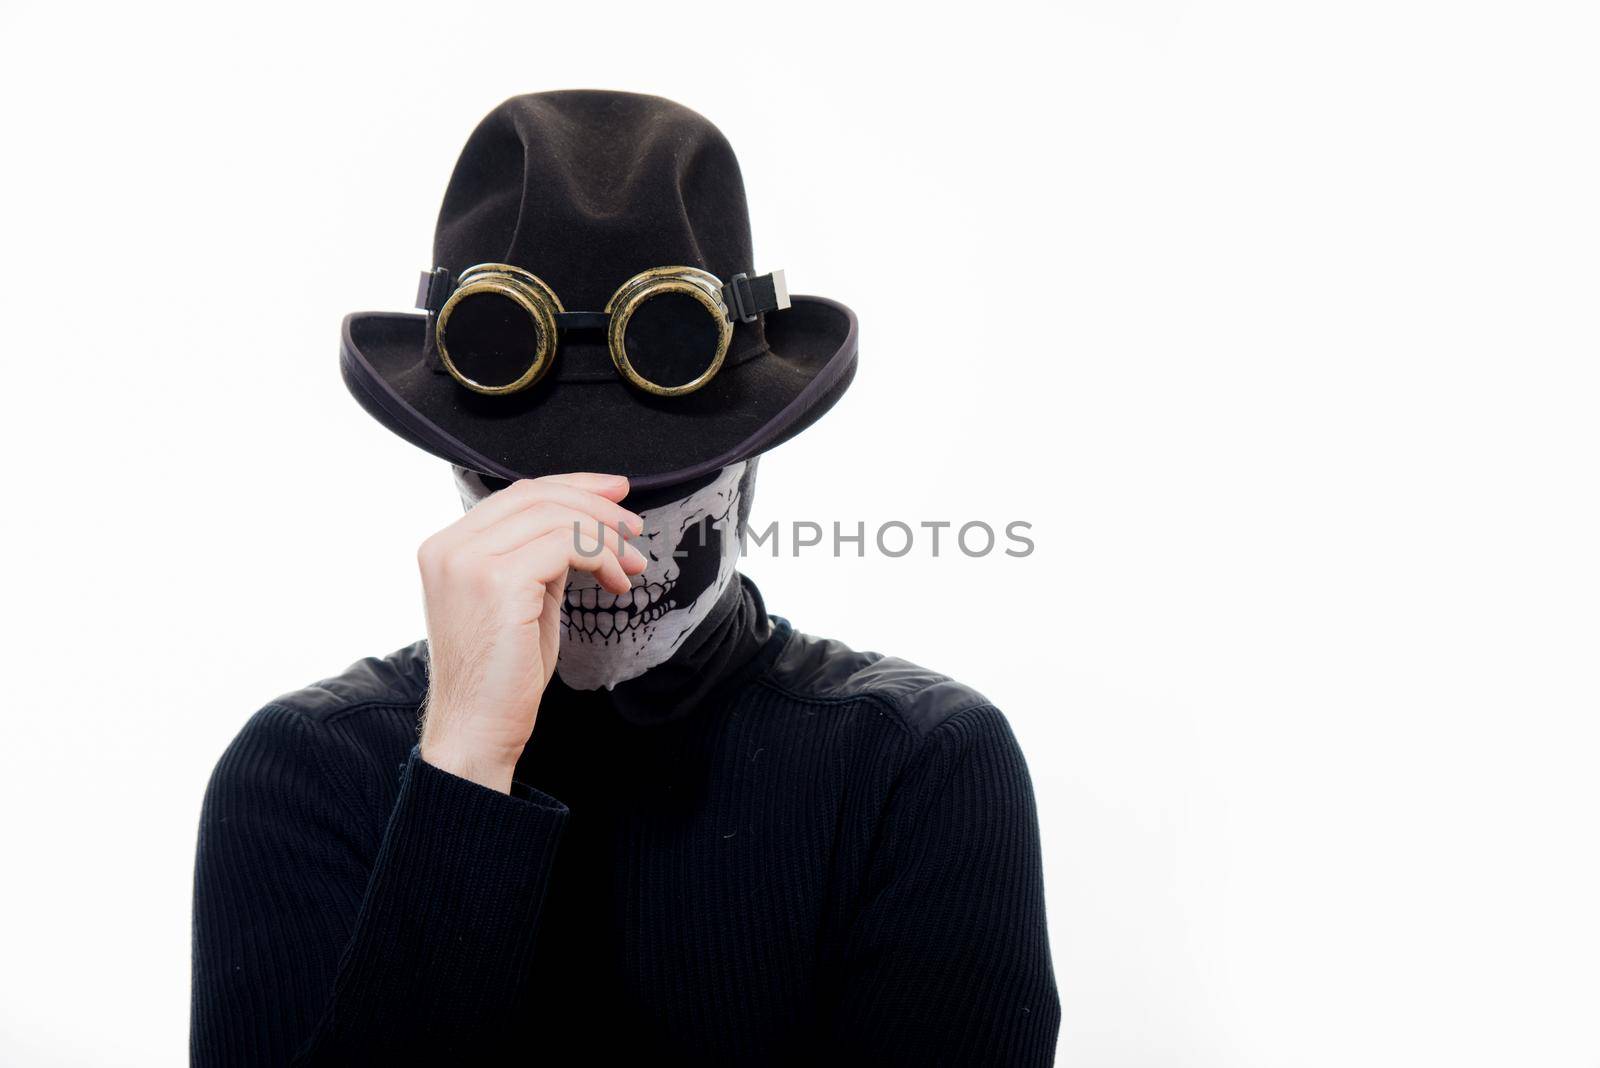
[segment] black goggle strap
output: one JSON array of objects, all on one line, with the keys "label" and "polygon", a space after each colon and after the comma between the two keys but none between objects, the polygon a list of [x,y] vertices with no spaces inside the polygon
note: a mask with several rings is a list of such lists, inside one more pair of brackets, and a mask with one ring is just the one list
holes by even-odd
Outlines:
[{"label": "black goggle strap", "polygon": [[415,307],[426,312],[426,324],[424,342],[424,357],[429,368],[437,373],[447,373],[438,352],[435,327],[438,314],[454,288],[454,280],[447,268],[440,267],[429,271],[421,272]]},{"label": "black goggle strap", "polygon": [[[721,288],[731,321],[749,323],[765,312],[783,310],[791,306],[784,271],[780,270],[752,278],[741,272]],[[427,314],[424,354],[427,365],[436,373],[448,374],[438,353],[435,326],[436,318],[455,288],[455,281],[448,269],[441,267],[421,272],[415,306]],[[605,381],[616,377],[616,370],[607,353],[574,351],[558,361],[551,374],[558,381]],[[605,330],[610,320],[609,312],[563,311],[555,314],[558,330]],[[754,344],[728,352],[723,367],[735,366],[765,351],[765,345]]]},{"label": "black goggle strap", "polygon": [[759,314],[769,311],[783,310],[791,307],[784,272],[779,270],[752,279],[742,272],[734,275],[729,283],[723,286],[722,293],[732,319],[744,323],[754,322]]}]

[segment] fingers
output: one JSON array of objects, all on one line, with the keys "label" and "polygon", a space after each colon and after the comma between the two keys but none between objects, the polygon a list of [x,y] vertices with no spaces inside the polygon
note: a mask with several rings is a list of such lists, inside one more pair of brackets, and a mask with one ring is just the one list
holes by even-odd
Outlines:
[{"label": "fingers", "polygon": [[573,507],[596,509],[605,506],[620,507],[617,503],[627,494],[629,486],[627,479],[621,476],[587,473],[568,473],[521,480],[481,501],[456,522],[465,530],[479,530],[542,500],[560,500]]},{"label": "fingers", "polygon": [[645,571],[648,559],[626,539],[643,532],[642,518],[618,503],[629,490],[625,477],[590,473],[570,473],[520,481],[480,502],[460,519],[427,539],[417,553],[425,575],[447,571],[485,572],[497,583],[507,580],[563,587],[568,568],[594,573],[603,586],[612,592],[624,593],[631,587],[627,576]]},{"label": "fingers", "polygon": [[574,499],[552,499],[538,501],[501,519],[485,528],[464,534],[462,544],[474,550],[489,553],[507,552],[559,526],[570,530],[575,526],[592,532],[609,531],[613,536],[609,544],[620,552],[621,542],[642,532],[642,521],[633,513],[599,497],[567,489]]},{"label": "fingers", "polygon": [[475,546],[426,541],[417,555],[425,589],[431,597],[437,591],[464,591],[468,598],[485,606],[525,604],[524,595],[543,588],[542,600],[563,595],[569,570],[591,572],[608,591],[624,595],[631,587],[629,574],[643,572],[648,561],[613,529],[596,530],[592,518],[575,530],[570,524],[556,523],[541,534],[502,553],[488,553]]},{"label": "fingers", "polygon": [[500,555],[512,552],[524,545],[553,532],[565,534],[571,544],[582,545],[590,552],[603,548],[616,557],[631,574],[644,570],[647,561],[641,551],[627,541],[628,532],[638,530],[637,520],[620,517],[613,522],[607,522],[579,509],[546,500],[508,516],[492,526],[469,537],[462,545],[463,550],[488,555]]},{"label": "fingers", "polygon": [[628,575],[643,570],[643,558],[633,549],[638,564],[625,563],[614,550],[595,537],[593,531],[580,532],[575,538],[570,528],[552,530],[539,537],[495,558],[516,570],[524,583],[540,582],[545,585],[547,595],[561,596],[565,585],[555,589],[554,578],[570,570],[593,573],[602,587],[615,594],[624,594],[632,587]]},{"label": "fingers", "polygon": [[548,481],[567,485],[597,493],[619,502],[628,493],[629,481],[625,476],[613,474],[582,472],[574,472],[548,476],[530,481],[541,482]]}]

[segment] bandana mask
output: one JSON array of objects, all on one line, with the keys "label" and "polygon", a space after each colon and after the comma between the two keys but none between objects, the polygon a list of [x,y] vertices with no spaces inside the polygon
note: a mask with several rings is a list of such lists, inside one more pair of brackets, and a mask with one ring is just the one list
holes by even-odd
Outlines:
[{"label": "bandana mask", "polygon": [[[592,574],[570,570],[566,594],[561,610],[562,636],[556,669],[567,686],[579,690],[608,689],[640,675],[669,659],[707,615],[733,580],[739,551],[738,530],[743,517],[742,484],[746,462],[723,469],[715,480],[684,497],[640,511],[645,531],[632,541],[649,562],[644,573],[632,577],[632,593],[619,597],[601,588]],[[456,479],[464,507],[469,508],[493,491],[475,472],[456,467]]]}]

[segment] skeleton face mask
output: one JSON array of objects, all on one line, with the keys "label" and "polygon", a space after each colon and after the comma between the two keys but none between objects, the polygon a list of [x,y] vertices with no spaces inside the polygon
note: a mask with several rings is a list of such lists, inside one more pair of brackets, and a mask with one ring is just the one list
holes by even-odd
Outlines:
[{"label": "skeleton face mask", "polygon": [[[571,571],[561,612],[562,632],[557,670],[566,686],[581,690],[613,687],[665,662],[705,618],[733,579],[739,551],[738,528],[743,517],[742,486],[747,463],[725,467],[712,482],[681,498],[640,511],[645,532],[632,542],[648,558],[645,572],[632,577],[632,593],[619,597],[601,588],[591,573]],[[474,472],[456,468],[456,480],[464,505],[469,508],[492,491]]]}]

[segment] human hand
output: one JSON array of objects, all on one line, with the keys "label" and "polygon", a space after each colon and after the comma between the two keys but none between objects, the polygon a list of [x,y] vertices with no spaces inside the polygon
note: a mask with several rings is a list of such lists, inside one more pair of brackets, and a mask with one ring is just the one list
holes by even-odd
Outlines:
[{"label": "human hand", "polygon": [[576,472],[519,481],[481,501],[459,519],[427,539],[417,551],[424,592],[430,659],[429,682],[420,746],[423,760],[448,772],[508,794],[514,768],[533,730],[540,700],[555,668],[560,638],[560,608],[571,569],[593,572],[603,589],[624,595],[648,561],[627,539],[642,533],[642,518],[617,504],[628,492],[628,481],[620,476]]}]

